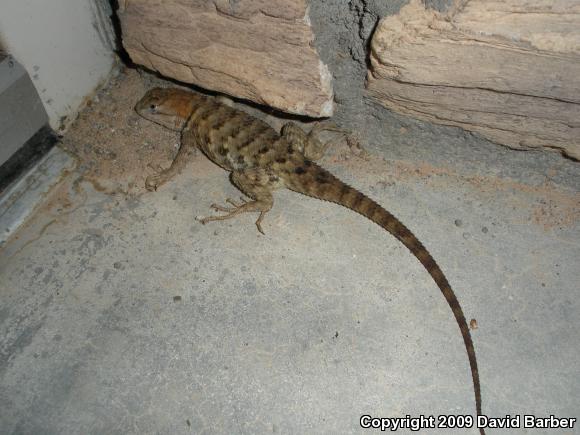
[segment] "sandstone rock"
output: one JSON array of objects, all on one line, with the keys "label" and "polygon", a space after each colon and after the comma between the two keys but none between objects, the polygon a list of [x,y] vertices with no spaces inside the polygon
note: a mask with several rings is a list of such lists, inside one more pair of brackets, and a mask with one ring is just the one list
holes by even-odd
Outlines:
[{"label": "sandstone rock", "polygon": [[370,95],[392,110],[432,122],[457,126],[476,132],[495,142],[522,149],[541,147],[555,148],[576,159],[580,159],[580,3],[574,0],[461,0],[446,16],[427,9],[417,0],[412,0],[398,15],[385,18],[381,21],[372,40],[371,67],[366,84]]},{"label": "sandstone rock", "polygon": [[313,34],[307,16],[307,0],[241,0],[234,2],[222,0],[120,0],[118,13],[121,21],[124,46],[134,62],[178,80],[222,93],[250,100],[292,113],[317,117],[330,116],[333,112],[333,96],[331,75],[313,47]]}]

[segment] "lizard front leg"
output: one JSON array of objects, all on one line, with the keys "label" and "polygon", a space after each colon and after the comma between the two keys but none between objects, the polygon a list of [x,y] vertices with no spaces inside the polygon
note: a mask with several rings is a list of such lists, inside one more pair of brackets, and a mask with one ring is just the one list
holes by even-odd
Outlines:
[{"label": "lizard front leg", "polygon": [[225,207],[214,204],[211,207],[215,210],[225,212],[225,215],[213,216],[197,219],[203,224],[213,221],[230,219],[242,213],[249,212],[261,212],[255,224],[259,231],[264,234],[261,224],[265,214],[273,207],[273,197],[272,192],[282,186],[281,182],[277,176],[262,168],[253,168],[232,172],[231,178],[233,183],[238,188],[252,200],[244,201],[240,204],[228,198],[226,201],[234,207]]},{"label": "lizard front leg", "polygon": [[282,127],[281,134],[285,138],[300,152],[308,159],[314,161],[321,159],[324,155],[330,145],[336,141],[329,141],[325,143],[321,142],[317,137],[320,132],[327,131],[339,132],[343,135],[348,135],[348,131],[340,128],[333,123],[325,122],[320,122],[315,125],[309,133],[304,132],[298,125],[292,122],[288,122]]},{"label": "lizard front leg", "polygon": [[198,139],[195,130],[190,129],[187,125],[182,132],[180,144],[181,143],[180,147],[169,168],[164,170],[159,168],[157,173],[146,177],[145,186],[149,191],[157,190],[157,188],[179,173],[185,167],[190,151],[197,149]]}]

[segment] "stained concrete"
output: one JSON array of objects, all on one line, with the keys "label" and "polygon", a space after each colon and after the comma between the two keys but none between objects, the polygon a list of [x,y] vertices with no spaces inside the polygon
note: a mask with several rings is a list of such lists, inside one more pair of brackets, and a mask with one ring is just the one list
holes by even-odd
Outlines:
[{"label": "stained concrete", "polygon": [[[193,216],[209,214],[209,204],[237,194],[224,173],[199,154],[184,173],[155,193],[128,196],[99,193],[72,172],[47,200],[47,205],[6,245],[0,255],[0,428],[10,434],[247,433],[358,433],[361,414],[385,417],[474,413],[474,403],[468,363],[460,333],[441,294],[419,263],[393,237],[349,210],[287,192],[279,192],[264,225],[266,237],[257,233],[251,216],[203,226]],[[469,319],[476,318],[478,328],[472,331],[480,367],[485,414],[497,416],[531,413],[540,416],[580,417],[580,291],[577,280],[580,245],[578,206],[580,178],[577,165],[554,154],[508,152],[491,144],[477,152],[467,140],[460,147],[441,136],[416,159],[395,158],[391,143],[369,161],[327,157],[322,164],[393,211],[422,239],[450,280]],[[478,166],[465,156],[468,150],[487,158]],[[405,136],[412,146],[419,147],[426,137]],[[442,156],[454,154],[456,159],[445,163]],[[513,429],[501,433],[533,433]],[[539,430],[534,433],[571,433]],[[442,429],[427,433],[450,433]]]},{"label": "stained concrete", "polygon": [[25,173],[12,183],[0,196],[0,246],[2,246],[33,213],[38,206],[43,203],[45,195],[50,191],[53,186],[59,182],[61,175],[74,168],[74,158],[55,146]]}]

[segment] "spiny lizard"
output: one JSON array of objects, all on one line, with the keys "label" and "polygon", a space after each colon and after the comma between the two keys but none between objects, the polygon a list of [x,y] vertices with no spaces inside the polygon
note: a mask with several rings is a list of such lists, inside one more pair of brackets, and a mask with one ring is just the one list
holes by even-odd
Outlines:
[{"label": "spiny lizard", "polygon": [[337,203],[363,215],[389,232],[404,244],[423,265],[440,289],[451,308],[461,331],[467,352],[472,374],[475,395],[477,415],[481,415],[481,401],[480,384],[474,347],[463,311],[443,272],[421,242],[394,216],[370,198],[346,184],[314,162],[322,156],[328,144],[321,143],[315,135],[322,130],[341,130],[335,127],[320,124],[307,134],[294,123],[285,124],[280,134],[264,122],[209,97],[176,88],[156,88],[149,91],[137,104],[135,110],[146,119],[182,132],[181,146],[170,167],[146,178],[146,189],[155,190],[181,170],[185,164],[189,148],[198,146],[208,158],[231,173],[231,181],[252,200],[238,203],[230,199],[226,201],[233,207],[225,207],[213,204],[212,208],[227,214],[200,219],[204,224],[210,221],[228,219],[245,212],[260,212],[256,224],[259,231],[263,233],[261,224],[264,216],[273,206],[273,191],[285,188],[323,200]]}]

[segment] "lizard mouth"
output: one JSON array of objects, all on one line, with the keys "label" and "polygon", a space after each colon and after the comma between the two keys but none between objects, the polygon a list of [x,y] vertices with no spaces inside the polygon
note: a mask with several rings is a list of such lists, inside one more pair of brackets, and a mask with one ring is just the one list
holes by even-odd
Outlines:
[{"label": "lizard mouth", "polygon": [[182,128],[183,123],[179,116],[176,116],[175,113],[165,113],[162,111],[157,110],[155,111],[151,111],[148,109],[143,112],[139,113],[142,117],[157,124],[162,126],[174,130],[178,130]]}]

